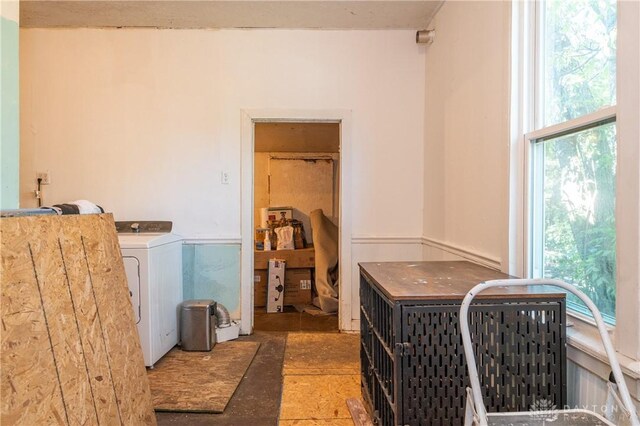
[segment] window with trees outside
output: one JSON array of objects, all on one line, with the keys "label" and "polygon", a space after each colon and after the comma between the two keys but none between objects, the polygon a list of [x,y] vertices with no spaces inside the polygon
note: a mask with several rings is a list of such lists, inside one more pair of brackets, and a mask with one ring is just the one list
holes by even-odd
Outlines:
[{"label": "window with trees outside", "polygon": [[[529,164],[529,236],[528,263],[530,276],[560,279],[574,284],[592,299],[609,323],[615,323],[616,280],[616,243],[615,220],[616,168],[616,0],[586,0],[582,1],[548,0],[538,2],[535,12],[535,35],[533,131],[525,136],[531,145]],[[588,310],[576,298],[568,297],[568,309],[588,314]]]}]

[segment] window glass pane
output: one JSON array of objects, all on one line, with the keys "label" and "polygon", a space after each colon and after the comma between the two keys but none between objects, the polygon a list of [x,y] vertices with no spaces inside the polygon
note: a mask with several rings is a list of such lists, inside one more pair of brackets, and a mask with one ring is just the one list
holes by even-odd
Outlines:
[{"label": "window glass pane", "polygon": [[547,0],[542,7],[542,35],[543,39],[541,56],[542,66],[542,126],[548,126],[579,117],[615,104],[616,82],[616,33],[617,25],[615,0]]},{"label": "window glass pane", "polygon": [[[614,322],[616,289],[615,213],[616,161],[616,133],[615,123],[610,123],[576,133],[538,143],[544,146],[536,151],[544,158],[536,160],[539,169],[543,174],[542,191],[538,191],[538,202],[543,204],[542,221],[538,236],[534,238],[538,253],[542,252],[541,263],[538,267],[544,277],[561,279],[575,284],[590,297],[609,321]],[[572,297],[567,300],[572,304],[578,301]]]}]

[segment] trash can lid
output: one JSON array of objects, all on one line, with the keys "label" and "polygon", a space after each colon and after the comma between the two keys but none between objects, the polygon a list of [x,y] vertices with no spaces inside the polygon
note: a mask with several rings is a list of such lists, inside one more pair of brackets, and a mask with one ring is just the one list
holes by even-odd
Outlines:
[{"label": "trash can lid", "polygon": [[215,300],[203,299],[198,299],[194,300],[189,300],[182,302],[182,310],[200,310],[207,309],[211,306],[216,304]]}]

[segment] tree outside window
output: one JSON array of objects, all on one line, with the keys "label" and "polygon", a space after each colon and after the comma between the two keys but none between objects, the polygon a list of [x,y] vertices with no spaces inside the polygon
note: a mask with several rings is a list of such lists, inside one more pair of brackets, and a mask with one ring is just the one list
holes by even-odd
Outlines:
[{"label": "tree outside window", "polygon": [[[569,132],[563,131],[533,142],[531,207],[539,213],[533,214],[532,237],[533,269],[539,276],[561,279],[575,284],[593,300],[610,323],[615,321],[616,259],[615,244],[616,131],[615,119],[610,118]],[[616,103],[616,2],[609,0],[559,0],[543,2],[539,11],[538,92],[537,129],[573,121]],[[570,307],[581,310],[577,299],[569,298]]]}]

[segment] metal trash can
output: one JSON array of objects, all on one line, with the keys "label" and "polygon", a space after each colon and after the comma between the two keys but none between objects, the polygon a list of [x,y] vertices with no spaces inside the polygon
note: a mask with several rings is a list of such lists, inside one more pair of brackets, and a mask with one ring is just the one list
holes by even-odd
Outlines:
[{"label": "metal trash can", "polygon": [[180,311],[180,319],[181,349],[187,351],[211,351],[216,342],[216,302],[212,300],[189,300],[182,303]]}]

